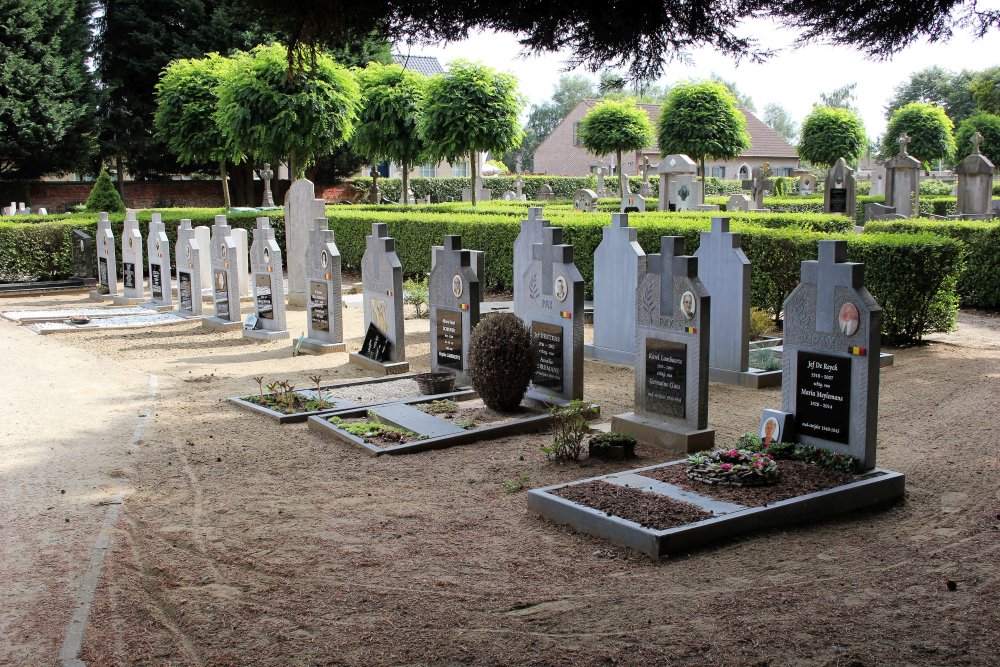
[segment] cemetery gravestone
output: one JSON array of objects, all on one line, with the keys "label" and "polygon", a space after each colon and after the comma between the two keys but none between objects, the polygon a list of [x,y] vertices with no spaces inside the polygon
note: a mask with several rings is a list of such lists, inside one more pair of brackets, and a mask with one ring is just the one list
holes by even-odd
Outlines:
[{"label": "cemetery gravestone", "polygon": [[540,201],[545,201],[554,200],[555,198],[554,192],[552,188],[549,184],[542,184],[538,189],[535,196],[535,200]]},{"label": "cemetery gravestone", "polygon": [[225,216],[217,215],[212,229],[211,256],[212,271],[211,276],[215,315],[201,320],[206,327],[215,330],[233,330],[242,328],[239,286],[239,274],[245,270],[239,264],[238,250]]},{"label": "cemetery gravestone", "polygon": [[307,303],[305,262],[310,231],[314,226],[315,218],[325,217],[325,201],[315,198],[314,184],[306,179],[296,179],[290,187],[285,199],[285,248],[287,256],[288,284],[288,305],[303,306]]},{"label": "cemetery gravestone", "polygon": [[[481,183],[477,191],[477,202],[486,202],[492,200],[492,191],[488,189],[482,188]],[[472,188],[464,188],[462,192],[462,202],[472,202]]]},{"label": "cemetery gravestone", "polygon": [[594,254],[594,312],[593,319],[594,337],[592,345],[585,345],[585,352],[588,357],[610,362],[631,365],[635,362],[635,295],[640,277],[646,273],[646,255],[637,241],[637,229],[628,226],[628,214],[613,214],[610,226],[602,228],[602,240]]},{"label": "cemetery gravestone", "polygon": [[886,169],[882,166],[877,166],[872,169],[871,175],[870,196],[885,196]]},{"label": "cemetery gravestone", "polygon": [[[522,283],[524,275],[532,261],[533,255],[533,245],[543,241],[543,229],[551,226],[550,221],[543,219],[543,209],[539,207],[529,207],[527,218],[522,220],[520,224],[520,231],[515,240],[513,255],[513,277],[514,313],[520,315],[526,307],[527,293]],[[524,324],[530,324],[526,320]]]},{"label": "cemetery gravestone", "polygon": [[[377,169],[373,166],[370,171],[369,175],[372,179],[372,186],[369,195],[369,204],[377,204],[381,203],[381,194],[380,187],[378,183],[378,179],[380,175]],[[286,218],[287,216],[287,208],[288,204],[286,195]]]},{"label": "cemetery gravestone", "polygon": [[751,205],[751,200],[747,195],[741,194],[734,194],[727,200],[726,207],[726,212],[749,212]]},{"label": "cemetery gravestone", "polygon": [[912,217],[919,209],[919,184],[922,167],[920,162],[908,154],[908,145],[911,138],[904,132],[899,138],[898,142],[900,146],[900,153],[886,162],[885,205],[894,209],[896,213],[904,217]]},{"label": "cemetery gravestone", "polygon": [[519,288],[525,291],[522,310],[516,313],[529,327],[538,347],[538,366],[526,393],[527,397],[547,403],[561,403],[583,398],[584,281],[573,261],[573,245],[562,244],[562,227],[545,227],[542,231],[542,241],[532,245],[532,260],[525,272]]},{"label": "cemetery gravestone", "polygon": [[659,211],[676,211],[687,210],[702,203],[701,186],[696,177],[697,167],[691,158],[682,154],[676,154],[663,157],[658,166],[658,172],[660,177],[659,196]]},{"label": "cemetery gravestone", "polygon": [[481,296],[480,285],[480,276],[484,275],[484,252],[462,249],[461,237],[456,235],[445,235],[443,246],[432,247],[432,267],[429,279],[430,355],[432,372],[450,371],[455,374],[457,386],[468,385],[467,366],[471,333],[479,321]]},{"label": "cemetery gravestone", "polygon": [[995,170],[993,163],[980,153],[980,145],[983,137],[979,132],[975,132],[972,137],[973,149],[972,153],[963,159],[956,170],[958,176],[957,211],[958,215],[971,216],[992,217],[991,204],[993,174]]},{"label": "cemetery gravestone", "polygon": [[652,197],[652,190],[650,180],[650,172],[652,167],[649,161],[648,156],[644,156],[641,170],[642,174],[642,181],[639,194],[643,197]]},{"label": "cemetery gravestone", "polygon": [[144,302],[144,278],[142,237],[135,211],[128,211],[124,227],[122,241],[122,264],[123,286],[122,295],[115,297],[114,301],[115,305],[136,305]]},{"label": "cemetery gravestone", "polygon": [[239,263],[243,270],[240,272],[239,291],[241,298],[247,298],[252,297],[252,290],[248,271],[249,267],[249,235],[246,229],[236,228],[231,231],[233,239],[236,244]]},{"label": "cemetery gravestone", "polygon": [[692,452],[708,448],[714,444],[715,430],[707,427],[710,311],[711,304],[708,293],[698,277],[698,258],[683,255],[683,237],[661,237],[661,253],[647,256],[647,273],[641,280],[636,294],[637,310],[635,315],[637,335],[636,353],[635,412],[613,416],[611,427],[613,431],[628,433],[640,440],[656,445]]},{"label": "cemetery gravestone", "polygon": [[172,304],[171,261],[169,242],[166,232],[166,228],[160,213],[153,213],[149,228],[149,237],[147,241],[147,256],[149,276],[150,300],[146,306],[154,308],[163,307],[170,308]]},{"label": "cemetery gravestone", "polygon": [[191,219],[182,219],[177,231],[177,241],[175,247],[178,287],[177,285],[178,314],[185,317],[201,317],[203,310],[202,297],[203,283],[204,277],[212,275],[203,273],[203,264],[201,258],[203,251],[202,247],[196,236],[196,230],[192,229]]},{"label": "cemetery gravestone", "polygon": [[767,194],[773,193],[774,189],[774,183],[771,179],[771,173],[768,162],[761,167],[754,167],[751,172],[752,179],[742,181],[742,188],[751,190],[751,195],[755,210],[764,210],[764,199]]},{"label": "cemetery gravestone", "polygon": [[815,176],[811,174],[804,174],[799,177],[798,184],[798,191],[800,195],[810,195],[816,192],[817,180]]},{"label": "cemetery gravestone", "polygon": [[275,174],[268,163],[264,163],[262,166],[261,175],[263,182],[263,191],[262,208],[275,208],[271,186],[271,180]]},{"label": "cemetery gravestone", "polygon": [[598,168],[597,172],[596,191],[598,197],[606,196],[605,181],[605,168],[603,165]]},{"label": "cemetery gravestone", "polygon": [[341,257],[326,216],[315,218],[310,237],[306,267],[308,280],[307,337],[300,342],[299,350],[320,354],[346,351],[343,335]]},{"label": "cemetery gravestone", "polygon": [[597,212],[597,204],[598,194],[592,190],[586,189],[580,189],[575,192],[573,199],[574,209],[579,211],[588,212]]},{"label": "cemetery gravestone", "polygon": [[96,255],[94,239],[88,234],[80,229],[74,229],[72,233],[73,265],[73,271],[72,276],[86,285],[93,285],[96,279],[95,275]]},{"label": "cemetery gravestone", "polygon": [[403,305],[402,266],[396,253],[394,238],[388,237],[387,224],[374,222],[371,235],[366,237],[366,249],[362,261],[363,305],[365,314],[364,325],[367,334],[361,352],[349,354],[352,362],[369,370],[390,374],[404,373],[410,369],[406,361]]},{"label": "cemetery gravestone", "polygon": [[211,253],[212,241],[210,227],[203,225],[194,228],[194,237],[197,241],[200,252],[202,286],[204,290],[208,290],[208,293],[203,296],[210,301],[212,297],[211,280],[212,272]]},{"label": "cemetery gravestone", "polygon": [[621,207],[621,213],[640,212],[645,212],[645,200],[642,195],[628,194],[622,198]]},{"label": "cemetery gravestone", "polygon": [[521,201],[526,201],[526,196],[523,192],[524,181],[522,176],[520,172],[520,167],[518,167],[518,173],[515,182],[515,190],[516,200]]},{"label": "cemetery gravestone", "polygon": [[243,333],[244,337],[266,340],[277,340],[289,338],[291,334],[287,331],[284,283],[281,251],[268,217],[257,217],[251,252],[251,265],[256,324],[252,329],[245,327]]},{"label": "cemetery gravestone", "polygon": [[90,298],[97,300],[103,300],[109,297],[116,297],[118,293],[117,269],[115,239],[107,212],[100,212],[97,231],[97,278],[98,282],[97,289],[90,293]]},{"label": "cemetery gravestone", "polygon": [[825,182],[824,199],[824,213],[841,214],[854,218],[856,214],[856,188],[854,170],[848,166],[844,158],[839,158],[834,166],[828,171]]},{"label": "cemetery gravestone", "polygon": [[841,240],[821,240],[819,244],[819,259],[802,262],[801,282],[784,302],[785,317],[783,359],[782,411],[793,414],[799,442],[855,457],[867,468],[875,467],[880,365],[881,308],[864,286],[864,264],[846,262],[847,244]]},{"label": "cemetery gravestone", "polygon": [[517,194],[513,191],[509,190],[504,192],[502,199],[505,201],[513,201],[517,199]]}]

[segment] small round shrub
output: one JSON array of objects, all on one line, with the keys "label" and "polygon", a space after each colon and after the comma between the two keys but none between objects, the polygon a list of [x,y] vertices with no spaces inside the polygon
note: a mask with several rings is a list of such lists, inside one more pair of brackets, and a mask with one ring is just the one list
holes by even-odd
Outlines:
[{"label": "small round shrub", "polygon": [[125,212],[126,209],[119,193],[115,188],[110,176],[106,171],[102,170],[92,189],[86,203],[86,210],[92,212],[106,212],[111,213],[116,212],[120,213]]},{"label": "small round shrub", "polygon": [[750,340],[758,340],[764,338],[766,334],[773,329],[774,323],[768,314],[759,308],[751,308],[750,313],[750,323],[749,328]]},{"label": "small round shrub", "polygon": [[501,313],[484,318],[477,326],[470,337],[469,374],[472,385],[489,408],[500,411],[511,411],[519,405],[537,366],[537,348],[529,329],[517,316],[511,313]]}]

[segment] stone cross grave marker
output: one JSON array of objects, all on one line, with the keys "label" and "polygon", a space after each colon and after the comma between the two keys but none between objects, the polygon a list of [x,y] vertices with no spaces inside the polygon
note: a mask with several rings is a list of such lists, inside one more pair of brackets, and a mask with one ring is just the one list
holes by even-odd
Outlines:
[{"label": "stone cross grave marker", "polygon": [[190,219],[181,219],[177,232],[177,241],[175,247],[178,285],[177,289],[178,307],[178,314],[187,317],[199,317],[203,314],[202,293],[204,280],[212,275],[205,274],[203,269],[202,254],[207,252],[197,238]]},{"label": "stone cross grave marker", "polygon": [[707,425],[708,407],[708,368],[710,336],[710,299],[706,289],[698,277],[698,258],[683,255],[683,237],[663,236],[661,240],[661,253],[647,256],[647,272],[637,287],[635,405],[634,412],[612,417],[612,430],[633,434],[638,439],[660,446],[696,451],[712,446],[716,432]]},{"label": "stone cross grave marker", "polygon": [[275,234],[268,217],[257,217],[250,256],[256,324],[253,329],[244,329],[243,336],[264,340],[277,340],[289,338],[286,321],[285,291],[281,249],[275,238]]},{"label": "stone cross grave marker", "polygon": [[268,163],[264,163],[262,166],[261,175],[263,182],[263,192],[262,207],[275,207],[271,186],[271,180],[275,174]]},{"label": "stone cross grave marker", "polygon": [[751,171],[751,180],[742,180],[742,188],[751,190],[751,195],[755,209],[764,209],[764,198],[766,194],[773,193],[774,189],[774,182],[771,178],[771,171],[767,162],[761,167],[754,167]]},{"label": "stone cross grave marker", "polygon": [[746,194],[734,194],[729,197],[726,204],[726,212],[749,212],[751,205],[751,200]]},{"label": "stone cross grave marker", "polygon": [[573,201],[574,209],[583,212],[597,212],[597,200],[599,195],[592,190],[586,189],[581,189],[576,191],[573,197]]},{"label": "stone cross grave marker", "polygon": [[846,262],[847,242],[842,240],[821,240],[819,244],[819,259],[802,262],[801,281],[786,300],[783,353],[782,411],[793,414],[799,442],[855,457],[863,462],[865,468],[875,467],[876,452],[882,311],[879,305],[864,286],[864,264]]},{"label": "stone cross grave marker", "polygon": [[127,211],[122,240],[123,293],[114,301],[119,304],[138,304],[144,300],[144,277],[142,237],[135,211]]},{"label": "stone cross grave marker", "polygon": [[306,266],[308,280],[307,337],[301,343],[300,350],[319,354],[345,351],[343,332],[341,256],[335,242],[334,231],[329,229],[329,222],[325,216],[316,217],[310,236]]},{"label": "stone cross grave marker", "polygon": [[[711,231],[700,233],[700,244],[695,254],[697,258],[698,276],[710,296],[710,316],[712,327],[709,350],[709,380],[757,388],[761,386],[759,374],[750,374],[749,363],[751,263],[741,248],[741,235],[730,231],[730,218],[714,217],[711,222]],[[780,381],[780,375],[776,374],[771,380]]]},{"label": "stone cross grave marker", "polygon": [[171,257],[169,240],[166,233],[166,228],[160,213],[153,213],[149,228],[149,236],[147,240],[147,257],[149,276],[150,298],[149,304],[154,307],[172,305],[171,265]]},{"label": "stone cross grave marker", "polygon": [[515,181],[515,191],[517,200],[525,200],[526,197],[523,192],[524,181],[521,171],[521,159],[519,155],[517,159],[516,169],[517,173]]},{"label": "stone cross grave marker", "polygon": [[597,173],[596,192],[598,197],[606,196],[605,181],[605,168],[602,162],[602,165],[598,167]]},{"label": "stone cross grave marker", "polygon": [[602,228],[602,240],[594,254],[594,343],[585,347],[586,355],[599,360],[630,365],[635,362],[635,295],[640,277],[646,273],[646,255],[637,241],[637,229],[628,225],[628,214],[612,214],[611,225]]},{"label": "stone cross grave marker", "polygon": [[852,218],[856,216],[856,187],[854,170],[848,166],[844,158],[839,158],[835,164],[828,172],[825,180],[824,201],[824,212],[829,213],[846,215]]},{"label": "stone cross grave marker", "polygon": [[[513,278],[514,312],[520,316],[526,307],[527,293],[522,284],[524,274],[532,261],[533,253],[532,248],[535,243],[540,243],[543,238],[543,229],[551,226],[551,222],[543,218],[543,209],[539,207],[529,207],[526,219],[521,220],[519,233],[515,240],[513,252]],[[526,320],[524,324],[529,324]]]},{"label": "stone cross grave marker", "polygon": [[918,160],[908,154],[908,146],[911,140],[908,134],[904,132],[898,139],[900,148],[898,154],[886,162],[885,205],[894,209],[897,214],[907,217],[913,217],[919,210],[919,185],[922,166]]},{"label": "stone cross grave marker", "polygon": [[110,297],[116,297],[119,293],[117,275],[117,266],[115,240],[108,213],[102,211],[99,215],[97,234],[97,271],[98,289],[91,293],[91,297],[100,300]]},{"label": "stone cross grave marker", "polygon": [[73,277],[83,281],[86,285],[93,285],[95,281],[96,250],[94,239],[87,233],[79,229],[73,229],[71,238],[73,254]]},{"label": "stone cross grave marker", "polygon": [[963,159],[956,170],[958,176],[957,207],[957,214],[966,216],[987,217],[992,217],[991,205],[992,183],[995,167],[991,161],[980,153],[980,145],[983,137],[978,131],[972,135],[973,152]]},{"label": "stone cross grave marker", "polygon": [[445,235],[443,246],[433,246],[432,251],[432,267],[429,278],[430,354],[432,371],[452,371],[456,376],[456,382],[459,386],[468,385],[467,368],[470,336],[480,317],[480,305],[481,301],[480,278],[484,273],[484,252],[463,249],[460,235]]},{"label": "stone cross grave marker", "polygon": [[639,194],[643,197],[652,197],[652,190],[650,181],[651,165],[649,161],[648,156],[644,156],[641,170],[642,176],[642,181]]},{"label": "stone cross grave marker", "polygon": [[306,179],[296,179],[291,185],[285,199],[285,246],[288,274],[288,301],[289,305],[304,306],[307,300],[305,262],[310,231],[313,227],[316,218],[325,216],[325,201],[315,198],[314,184]]},{"label": "stone cross grave marker", "polygon": [[373,222],[371,235],[366,237],[366,249],[362,259],[362,271],[365,341],[361,351],[350,355],[351,360],[366,368],[390,374],[406,372],[410,367],[406,361],[403,303],[402,270],[401,263],[395,251],[395,240],[388,236],[387,224]]},{"label": "stone cross grave marker", "polygon": [[369,204],[377,204],[381,203],[381,193],[378,181],[380,174],[376,168],[372,165],[369,175],[372,179],[372,186],[369,195]]},{"label": "stone cross grave marker", "polygon": [[584,281],[573,260],[573,245],[562,244],[562,227],[543,227],[541,242],[532,244],[532,260],[525,271],[520,287],[525,292],[522,309],[516,314],[528,324],[538,345],[539,359],[537,369],[526,396],[545,402],[562,402],[583,398]]},{"label": "stone cross grave marker", "polygon": [[660,178],[659,189],[659,211],[676,211],[687,210],[702,203],[701,186],[696,177],[697,167],[692,159],[686,155],[680,154],[674,154],[663,157],[657,167]]},{"label": "stone cross grave marker", "polygon": [[217,215],[212,229],[211,240],[212,289],[215,313],[213,317],[203,319],[203,324],[209,328],[227,330],[242,328],[239,287],[239,276],[241,271],[245,272],[245,267],[240,267],[238,248],[231,234],[232,229],[227,223],[226,215]]}]

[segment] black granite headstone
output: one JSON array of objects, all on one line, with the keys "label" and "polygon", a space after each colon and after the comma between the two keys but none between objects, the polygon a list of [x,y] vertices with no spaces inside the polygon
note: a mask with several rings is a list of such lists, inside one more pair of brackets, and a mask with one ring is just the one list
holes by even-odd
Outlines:
[{"label": "black granite headstone", "polygon": [[564,372],[563,363],[563,328],[558,326],[535,321],[531,322],[531,332],[537,343],[538,349],[538,365],[532,381],[536,387],[551,389],[557,392],[562,392]]},{"label": "black granite headstone", "polygon": [[157,264],[152,264],[151,267],[150,280],[153,298],[157,300],[162,300],[164,295],[163,292],[161,265]]},{"label": "black granite headstone", "polygon": [[99,270],[99,284],[106,288],[109,286],[108,277],[108,263],[106,258],[102,257],[98,258]]},{"label": "black granite headstone", "polygon": [[843,188],[831,188],[829,195],[830,201],[830,213],[847,213],[847,189]]},{"label": "black granite headstone", "polygon": [[123,263],[123,279],[125,288],[134,289],[136,288],[136,280],[135,263]]},{"label": "black granite headstone", "polygon": [[274,319],[271,285],[271,277],[268,275],[256,275],[257,288],[256,292],[257,314],[259,318],[266,319]]},{"label": "black granite headstone", "polygon": [[463,366],[462,350],[463,344],[462,314],[460,310],[437,307],[437,362],[439,366],[461,370]]},{"label": "black granite headstone", "polygon": [[229,306],[227,273],[223,270],[215,270],[214,275],[215,303],[216,317],[223,319],[228,319],[230,314]]},{"label": "black granite headstone", "polygon": [[329,320],[329,312],[327,300],[327,286],[325,282],[312,281],[310,284],[311,295],[310,304],[310,316],[313,329],[317,331],[329,331],[330,327]]},{"label": "black granite headstone", "polygon": [[667,416],[686,419],[687,389],[687,370],[686,366],[687,344],[649,338],[646,342],[646,373],[645,377],[646,409]]},{"label": "black granite headstone", "polygon": [[797,396],[797,432],[835,442],[848,444],[850,431],[850,417],[851,358],[800,351],[798,357],[796,392]]},{"label": "black granite headstone", "polygon": [[180,301],[181,310],[189,312],[193,311],[192,277],[190,272],[179,272],[178,274]]},{"label": "black granite headstone", "polygon": [[372,322],[369,326],[360,354],[373,360],[382,362],[388,360],[390,349],[390,343],[387,337]]}]

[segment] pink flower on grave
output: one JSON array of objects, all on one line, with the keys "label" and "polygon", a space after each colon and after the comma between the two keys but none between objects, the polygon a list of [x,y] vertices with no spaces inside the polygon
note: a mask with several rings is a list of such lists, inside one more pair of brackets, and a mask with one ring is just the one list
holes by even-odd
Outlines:
[{"label": "pink flower on grave", "polygon": [[732,464],[726,463],[724,463],[720,465],[720,470],[723,471],[728,471],[733,467]]}]

